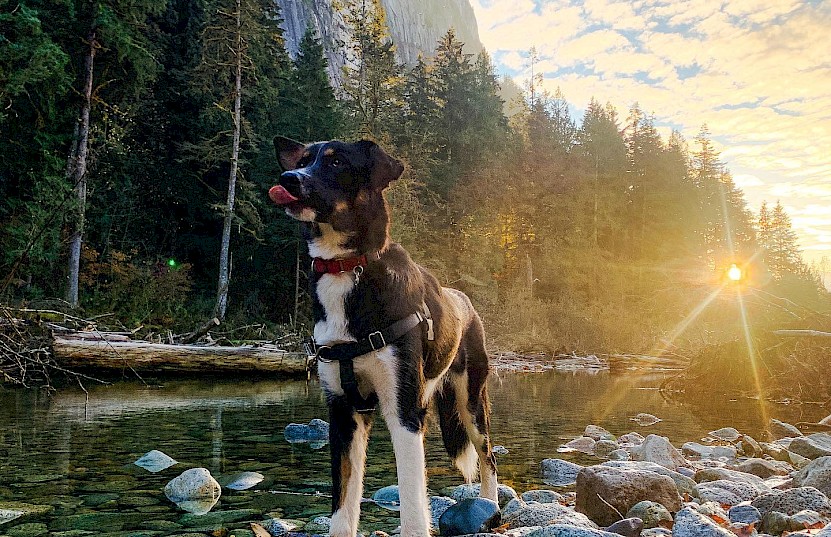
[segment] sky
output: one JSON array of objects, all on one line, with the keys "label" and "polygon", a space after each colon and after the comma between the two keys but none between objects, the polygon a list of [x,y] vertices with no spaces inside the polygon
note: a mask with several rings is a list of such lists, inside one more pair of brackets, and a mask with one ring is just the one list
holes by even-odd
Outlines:
[{"label": "sky", "polygon": [[650,0],[628,1],[600,0],[472,0],[481,39],[500,72],[524,87],[530,76],[528,50],[535,46],[539,58],[534,71],[543,74],[545,88],[553,92],[559,87],[579,118],[592,96],[604,103],[611,102],[624,120],[633,102],[653,117],[665,139],[673,128],[679,130],[695,150],[694,138],[705,123],[724,162],[755,212],[764,200],[772,205],[780,200],[790,216],[807,262],[831,255],[831,1],[754,0]]}]

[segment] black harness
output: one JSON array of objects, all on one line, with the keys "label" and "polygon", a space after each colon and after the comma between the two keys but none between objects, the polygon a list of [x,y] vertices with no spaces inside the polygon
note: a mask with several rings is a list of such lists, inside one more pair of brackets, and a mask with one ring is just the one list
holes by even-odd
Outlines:
[{"label": "black harness", "polygon": [[335,361],[339,363],[341,386],[350,405],[359,413],[369,413],[374,411],[378,402],[378,396],[373,392],[365,399],[360,393],[354,369],[354,359],[374,351],[379,350],[396,341],[418,326],[424,324],[427,328],[427,338],[429,342],[434,339],[433,328],[433,323],[426,305],[423,305],[424,313],[416,312],[396,322],[382,330],[373,332],[359,341],[330,345],[317,346],[311,339],[311,347],[314,351],[313,358],[325,363]]}]

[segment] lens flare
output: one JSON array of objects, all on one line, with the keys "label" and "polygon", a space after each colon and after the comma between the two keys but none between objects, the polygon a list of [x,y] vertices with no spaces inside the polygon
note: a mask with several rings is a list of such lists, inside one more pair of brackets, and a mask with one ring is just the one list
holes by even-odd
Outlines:
[{"label": "lens flare", "polygon": [[727,274],[728,278],[732,281],[736,282],[741,280],[743,276],[742,269],[737,266],[736,264],[732,264],[730,268],[728,269]]}]

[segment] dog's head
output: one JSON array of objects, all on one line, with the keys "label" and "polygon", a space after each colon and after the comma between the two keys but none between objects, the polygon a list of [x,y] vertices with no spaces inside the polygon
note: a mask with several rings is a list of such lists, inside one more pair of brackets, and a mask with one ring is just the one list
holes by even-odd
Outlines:
[{"label": "dog's head", "polygon": [[305,145],[290,139],[278,136],[273,140],[280,165],[283,170],[278,184],[270,189],[269,196],[273,202],[284,208],[288,215],[300,221],[332,224],[336,228],[352,228],[367,208],[383,202],[382,191],[403,172],[403,166],[399,161],[391,157],[379,146],[373,142],[364,140],[353,143],[334,141],[321,142]]}]

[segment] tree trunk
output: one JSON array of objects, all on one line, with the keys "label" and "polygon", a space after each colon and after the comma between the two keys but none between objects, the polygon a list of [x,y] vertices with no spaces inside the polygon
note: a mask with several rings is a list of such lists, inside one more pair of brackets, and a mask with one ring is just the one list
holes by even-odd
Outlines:
[{"label": "tree trunk", "polygon": [[77,137],[73,144],[67,169],[70,180],[74,186],[78,202],[77,219],[70,243],[69,260],[69,278],[67,292],[67,300],[72,308],[77,308],[79,304],[78,287],[80,258],[84,227],[87,185],[86,178],[91,104],[93,81],[94,58],[97,50],[96,32],[93,28],[88,36],[89,48],[85,59],[83,101],[77,126]]},{"label": "tree trunk", "polygon": [[241,127],[241,88],[243,48],[241,28],[241,0],[237,0],[236,23],[237,21],[235,71],[234,116],[234,128],[231,163],[231,169],[229,175],[228,191],[221,247],[217,303],[214,315],[220,320],[224,320],[227,308],[228,289],[230,281],[229,259],[230,255],[230,237],[234,211],[235,191],[238,167]]}]

